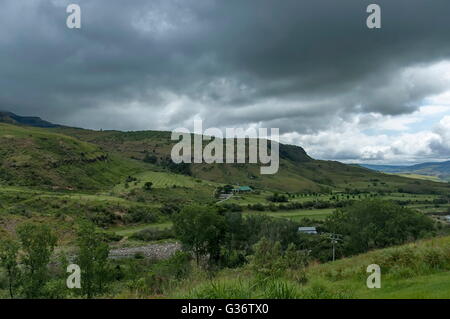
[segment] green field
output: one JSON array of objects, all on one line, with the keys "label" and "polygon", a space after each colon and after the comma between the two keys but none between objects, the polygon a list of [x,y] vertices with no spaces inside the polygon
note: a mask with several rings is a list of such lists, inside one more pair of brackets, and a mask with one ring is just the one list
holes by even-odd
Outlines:
[{"label": "green field", "polygon": [[160,229],[170,228],[173,224],[170,222],[164,222],[162,223],[144,224],[129,226],[119,226],[113,227],[108,229],[107,232],[114,233],[121,236],[128,237],[135,233],[149,228]]},{"label": "green field", "polygon": [[415,179],[432,181],[437,182],[447,182],[443,180],[436,176],[423,175],[419,174],[407,173],[396,173],[392,175],[395,175]]},{"label": "green field", "polygon": [[[218,183],[208,182],[204,181],[187,176],[183,175],[176,174],[168,172],[162,172],[147,171],[132,176],[138,180],[129,183],[123,182],[115,186],[112,191],[117,193],[121,193],[129,191],[136,188],[142,188],[145,183],[149,182],[153,183],[152,187],[155,188],[184,187],[191,188],[195,188],[202,184],[214,187]],[[126,186],[128,183],[128,187]]]},{"label": "green field", "polygon": [[335,210],[330,208],[331,209],[322,209],[300,210],[289,210],[273,212],[259,212],[253,211],[244,213],[244,216],[257,215],[256,214],[269,216],[277,218],[284,218],[289,219],[294,221],[298,221],[304,218],[319,220],[323,220]]}]

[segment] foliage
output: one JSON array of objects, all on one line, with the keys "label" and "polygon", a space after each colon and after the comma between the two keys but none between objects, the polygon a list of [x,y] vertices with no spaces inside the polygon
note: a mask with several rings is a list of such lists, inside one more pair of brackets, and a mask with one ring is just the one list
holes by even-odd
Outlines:
[{"label": "foliage", "polygon": [[143,241],[153,241],[171,238],[175,237],[174,236],[174,232],[172,228],[157,229],[155,228],[147,228],[133,234],[130,238]]},{"label": "foliage", "polygon": [[8,286],[10,297],[14,298],[15,294],[15,290],[17,286],[20,273],[17,257],[18,257],[19,246],[17,242],[11,239],[5,239],[0,242],[0,266],[6,270],[8,282]]},{"label": "foliage", "polygon": [[224,237],[225,224],[224,217],[218,214],[215,209],[210,207],[197,205],[191,205],[183,208],[178,214],[174,215],[173,219],[175,235],[182,243],[184,247],[194,253],[198,264],[200,260],[200,257],[209,255],[210,262],[217,259],[220,254],[220,245]]},{"label": "foliage", "polygon": [[249,267],[253,272],[258,280],[263,280],[274,277],[278,277],[283,273],[282,251],[280,242],[273,242],[264,237],[254,246],[254,254],[250,258]]},{"label": "foliage", "polygon": [[77,244],[79,251],[76,259],[81,271],[81,276],[82,280],[81,291],[87,298],[91,298],[105,291],[105,285],[108,281],[109,267],[108,261],[109,249],[108,245],[102,241],[103,235],[95,230],[95,226],[91,223],[84,221],[80,221],[78,227],[78,235]]},{"label": "foliage", "polygon": [[146,153],[144,158],[143,161],[147,163],[156,164],[158,160],[156,156],[152,154]]},{"label": "foliage", "polygon": [[338,210],[326,220],[325,227],[330,231],[344,236],[343,248],[346,254],[354,254],[364,252],[371,249],[380,248],[401,244],[416,239],[423,237],[434,229],[433,221],[428,217],[416,211],[406,208],[400,206],[391,202],[375,200],[364,201],[356,202],[351,206]]},{"label": "foliage", "polygon": [[309,256],[307,252],[298,250],[294,244],[290,244],[287,249],[283,252],[280,242],[273,242],[264,237],[254,246],[254,254],[249,257],[249,267],[252,271],[257,281],[261,283],[265,283],[269,280],[281,277],[281,276],[285,275],[288,270],[297,272],[297,281],[304,281],[304,271],[309,262]]},{"label": "foliage", "polygon": [[153,183],[151,182],[145,182],[143,189],[146,191],[151,191],[153,186]]},{"label": "foliage", "polygon": [[138,296],[144,296],[150,294],[159,294],[163,293],[165,289],[169,289],[177,285],[183,279],[189,276],[191,272],[191,256],[189,253],[178,251],[168,259],[159,261],[149,260],[125,260],[121,262],[126,264],[123,268],[118,265],[115,268],[119,267],[123,275],[121,279],[128,280],[128,286],[130,290],[135,292]]},{"label": "foliage", "polygon": [[25,223],[18,227],[17,232],[20,239],[23,252],[22,262],[25,267],[23,275],[23,290],[25,298],[38,298],[43,297],[45,285],[49,279],[47,266],[57,241],[56,237],[53,233],[49,226],[45,225],[29,223]]},{"label": "foliage", "polygon": [[160,208],[160,212],[164,215],[169,215],[169,216],[179,212],[181,209],[179,206],[173,203],[164,203],[164,205]]},{"label": "foliage", "polygon": [[140,223],[138,222],[147,223],[152,223],[157,221],[158,219],[158,213],[155,211],[149,208],[145,207],[138,207],[138,206],[129,210],[127,214],[124,217],[124,221],[129,224],[132,223]]},{"label": "foliage", "polygon": [[275,193],[272,195],[267,197],[267,200],[273,202],[288,202],[288,197],[286,195],[278,194],[280,193]]}]

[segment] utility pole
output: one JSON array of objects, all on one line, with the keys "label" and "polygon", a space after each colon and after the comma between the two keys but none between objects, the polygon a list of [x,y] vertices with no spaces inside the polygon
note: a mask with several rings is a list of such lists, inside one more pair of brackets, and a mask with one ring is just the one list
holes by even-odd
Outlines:
[{"label": "utility pole", "polygon": [[335,247],[338,242],[342,240],[341,237],[343,235],[331,233],[330,235],[330,239],[332,244],[332,260],[335,261]]}]

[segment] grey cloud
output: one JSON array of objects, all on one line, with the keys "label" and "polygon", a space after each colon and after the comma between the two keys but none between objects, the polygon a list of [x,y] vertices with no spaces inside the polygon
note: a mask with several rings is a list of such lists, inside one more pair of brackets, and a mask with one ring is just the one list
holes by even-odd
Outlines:
[{"label": "grey cloud", "polygon": [[411,79],[402,75],[406,68],[450,58],[450,21],[445,13],[450,11],[449,0],[434,0],[432,4],[419,0],[377,0],[382,8],[382,30],[368,30],[365,25],[366,7],[372,1],[360,0],[311,0],[305,1],[243,0],[144,0],[124,1],[114,0],[77,0],[82,9],[82,30],[70,30],[65,27],[65,7],[70,1],[24,1],[4,0],[0,14],[0,69],[2,73],[0,80],[0,108],[26,115],[37,115],[59,123],[98,128],[140,129],[144,128],[169,129],[185,125],[195,116],[201,116],[210,125],[223,127],[255,124],[267,127],[280,127],[281,132],[316,132],[353,114],[364,113],[399,114],[412,112],[426,96],[440,92],[445,88],[435,79]]}]

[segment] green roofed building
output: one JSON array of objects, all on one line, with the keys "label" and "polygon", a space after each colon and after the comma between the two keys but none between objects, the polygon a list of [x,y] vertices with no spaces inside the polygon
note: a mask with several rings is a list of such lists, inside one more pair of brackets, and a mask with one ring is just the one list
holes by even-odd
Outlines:
[{"label": "green roofed building", "polygon": [[233,192],[237,193],[250,192],[252,191],[252,188],[248,186],[240,186],[238,187],[233,189]]}]

